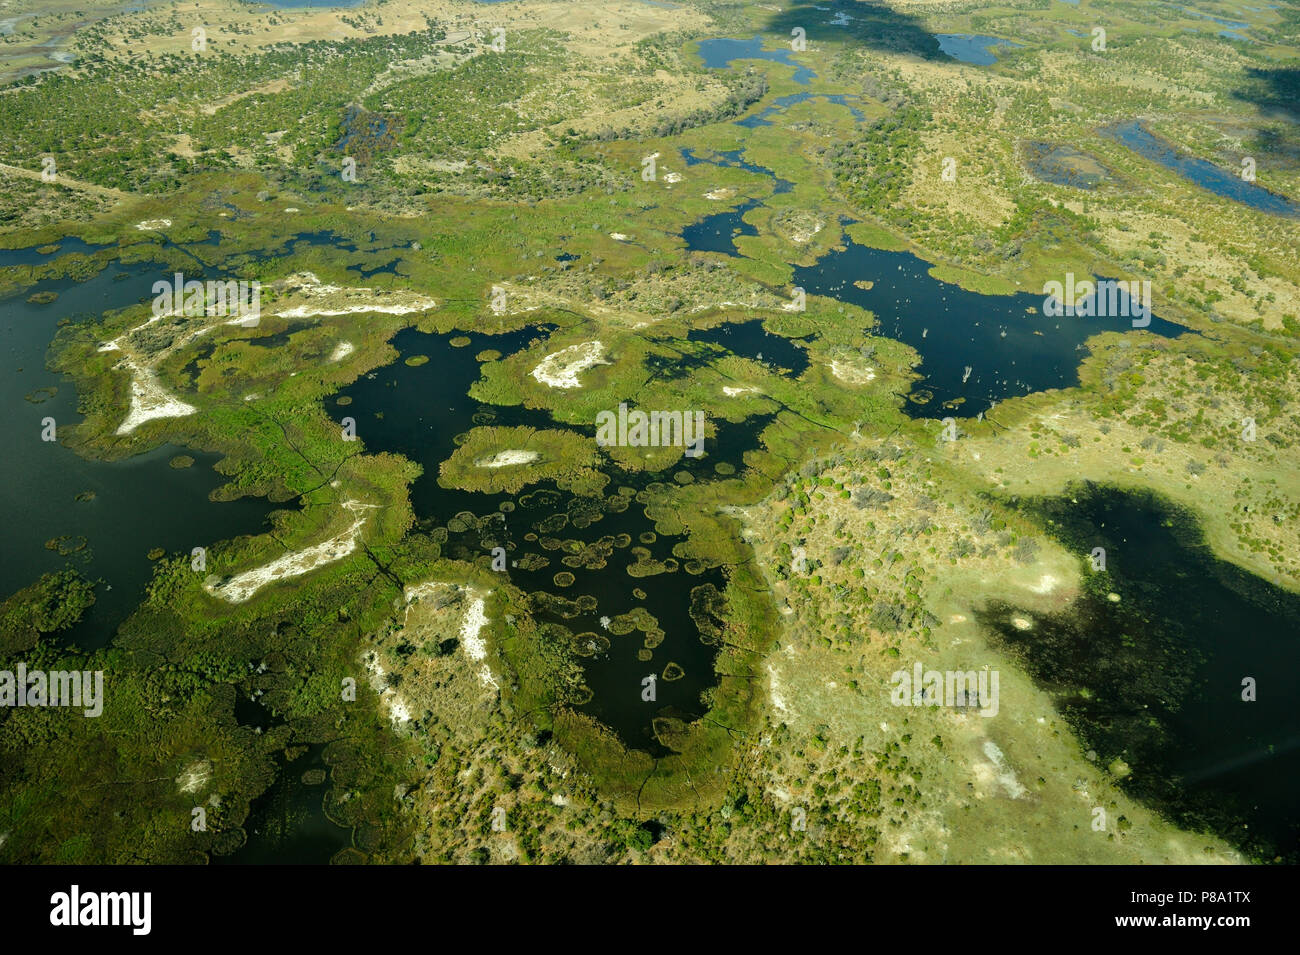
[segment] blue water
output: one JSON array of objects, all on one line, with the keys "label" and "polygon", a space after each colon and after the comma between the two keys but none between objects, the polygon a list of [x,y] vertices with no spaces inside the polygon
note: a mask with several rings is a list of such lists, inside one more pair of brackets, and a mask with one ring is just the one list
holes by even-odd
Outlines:
[{"label": "blue water", "polygon": [[[707,215],[684,228],[681,234],[689,250],[715,252],[733,257],[740,255],[733,239],[740,235],[754,236],[758,235],[757,229],[743,220],[744,215],[761,204],[762,199],[753,198],[732,209]],[[688,167],[703,164],[714,165],[726,168],[738,168],[770,178],[774,183],[773,194],[788,193],[793,187],[793,182],[779,178],[770,168],[749,163],[741,158],[741,150],[715,152],[708,156],[698,156],[691,148],[683,147],[680,154]]]},{"label": "blue water", "polygon": [[993,48],[999,47],[1014,48],[1022,45],[996,37],[984,35],[954,34],[934,34],[943,53],[959,61],[979,65],[992,65],[998,61]]},{"label": "blue water", "polygon": [[692,148],[684,147],[679,152],[688,167],[703,164],[713,165],[728,168],[736,168],[762,175],[771,179],[774,183],[773,194],[781,194],[790,192],[794,182],[777,177],[770,168],[746,162],[741,156],[742,150],[717,151],[705,156],[697,155]]},{"label": "blue water", "polygon": [[[804,288],[808,294],[827,296],[871,310],[879,321],[874,333],[902,341],[915,348],[922,357],[918,381],[903,409],[915,417],[938,417],[946,406],[971,417],[1003,399],[1078,384],[1078,365],[1086,353],[1086,339],[1104,331],[1133,331],[1131,317],[1048,317],[1043,314],[1044,296],[1037,291],[1006,295],[984,295],[931,277],[931,265],[910,253],[879,250],[850,242],[843,251],[830,251],[814,265],[796,268],[791,284]],[[1147,332],[1168,337],[1182,335],[1186,329],[1152,315]],[[875,283],[868,291],[853,285],[858,279]]]},{"label": "blue water", "polygon": [[729,67],[734,60],[757,59],[768,60],[795,67],[793,78],[794,82],[807,86],[811,79],[816,77],[816,73],[793,60],[789,49],[763,50],[763,40],[759,35],[749,40],[726,38],[717,38],[700,41],[698,45],[698,52],[706,67],[719,69]]},{"label": "blue water", "polygon": [[[422,465],[424,472],[410,487],[411,507],[419,519],[444,523],[463,511],[501,519],[490,529],[451,530],[441,549],[445,557],[474,561],[498,542],[513,554],[508,580],[530,594],[557,592],[554,573],[568,569],[577,579],[561,594],[570,600],[584,594],[595,599],[594,608],[564,619],[541,616],[576,633],[604,633],[599,618],[626,612],[638,603],[631,592],[634,586],[647,593],[643,605],[651,609],[666,635],[650,664],[637,659],[638,640],[625,636],[584,662],[585,681],[595,696],[580,708],[615,730],[628,745],[657,753],[651,723],[658,715],[677,715],[693,720],[704,713],[699,695],[717,682],[713,667],[716,645],[705,642],[688,612],[693,587],[709,582],[721,590],[726,584],[721,570],[669,572],[633,580],[627,572],[632,552],[620,550],[599,566],[564,566],[550,553],[551,565],[530,570],[518,563],[523,555],[548,556],[533,532],[549,533],[539,521],[572,509],[575,497],[544,486],[520,495],[466,491],[441,485],[439,467],[456,449],[456,436],[481,423],[549,429],[558,426],[547,412],[516,405],[484,408],[465,394],[482,373],[474,355],[487,347],[509,354],[526,347],[539,331],[534,327],[502,335],[470,334],[471,344],[462,350],[451,346],[450,337],[406,328],[390,340],[400,355],[426,355],[432,360],[416,367],[399,360],[361,377],[324,402],[331,416],[353,415],[362,425],[367,449],[400,454]],[[588,543],[625,532],[634,541],[655,528],[640,506],[609,510],[588,526],[566,521],[564,537]],[[661,670],[670,659],[686,669],[684,678],[660,685],[655,707],[647,707],[637,691],[646,672]],[[742,426],[729,438],[736,457],[723,458],[714,442],[707,442],[700,470],[724,459],[743,469],[740,446],[754,447],[758,439],[752,426]],[[664,534],[647,547],[656,559],[667,561],[682,538]],[[640,489],[657,476],[618,474],[617,481]],[[776,339],[771,347],[798,350],[784,340]],[[506,500],[517,506],[507,514],[499,507]]]},{"label": "blue water", "polygon": [[1173,4],[1163,4],[1167,6],[1175,6],[1187,15],[1192,17],[1211,21],[1223,26],[1238,29],[1244,29],[1249,28],[1250,24],[1246,22],[1225,19],[1198,11],[1185,5]]},{"label": "blue water", "polygon": [[757,229],[743,220],[744,215],[761,204],[760,199],[750,199],[731,210],[710,214],[683,228],[681,235],[689,251],[714,252],[734,257],[740,254],[734,241],[737,236],[758,236]]},{"label": "blue water", "polygon": [[797,377],[807,368],[809,361],[806,351],[793,340],[767,332],[760,318],[747,321],[724,324],[712,328],[691,330],[687,336],[690,341],[705,342],[723,347],[735,354],[782,370],[791,377]]},{"label": "blue water", "polygon": [[56,249],[52,252],[44,253],[37,250],[46,246],[37,246],[15,249],[0,249],[0,268],[19,265],[38,265],[50,262],[65,254],[78,253],[88,256],[108,246],[102,245],[91,245],[78,238],[68,237],[49,244]]},{"label": "blue water", "polygon": [[1216,195],[1244,204],[1256,210],[1280,216],[1300,217],[1300,203],[1241,179],[1238,173],[1225,170],[1207,161],[1180,154],[1170,145],[1149,132],[1140,121],[1135,120],[1102,128],[1100,134],[1122,144],[1147,159],[1160,164]]},{"label": "blue water", "polygon": [[736,125],[751,128],[773,125],[768,116],[781,112],[798,103],[820,98],[834,104],[847,107],[856,121],[861,122],[865,120],[865,114],[847,101],[851,98],[858,98],[849,94],[816,94],[808,91],[776,98],[772,103],[755,115],[735,121]]},{"label": "blue water", "polygon": [[[792,284],[804,288],[808,294],[826,296],[867,308],[877,316],[879,326],[870,332],[906,342],[921,354],[920,380],[909,396],[905,410],[915,417],[932,417],[953,409],[972,417],[1006,398],[1078,384],[1078,366],[1085,354],[1087,338],[1104,331],[1133,331],[1130,316],[1048,318],[1042,314],[1045,296],[1038,291],[1009,295],[982,295],[931,277],[930,264],[912,254],[874,249],[851,242],[843,249],[829,252],[811,266],[795,268]],[[734,237],[759,234],[742,216],[762,203],[762,199],[750,199],[731,210],[708,215],[681,231],[689,250],[739,256]],[[777,192],[785,191],[770,169],[743,161],[738,151],[699,156],[689,149],[680,150],[688,166],[704,163],[741,168],[774,178]],[[1186,330],[1153,314],[1147,332],[1168,337],[1182,335]],[[859,279],[875,283],[868,291],[852,284]]]}]

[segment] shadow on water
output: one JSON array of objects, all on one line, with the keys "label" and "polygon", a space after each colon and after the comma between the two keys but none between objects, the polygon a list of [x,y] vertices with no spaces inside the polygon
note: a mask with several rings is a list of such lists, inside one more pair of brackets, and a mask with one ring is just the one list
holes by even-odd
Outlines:
[{"label": "shadow on water", "polygon": [[328,766],[324,761],[325,744],[311,744],[299,748],[306,751],[291,761],[282,752],[276,755],[277,776],[272,786],[251,802],[249,813],[243,825],[248,840],[237,850],[228,856],[213,854],[210,861],[215,864],[326,864],[340,850],[352,845],[352,830],[335,824],[324,812],[323,803],[328,792]]},{"label": "shadow on water", "polygon": [[919,19],[883,4],[838,1],[829,3],[803,2],[783,6],[764,26],[764,33],[782,38],[782,42],[788,43],[794,29],[804,29],[809,43],[851,41],[853,46],[868,50],[882,50],[902,54],[910,54],[927,60],[947,60],[936,39]]},{"label": "shadow on water", "polygon": [[[1232,93],[1232,97],[1257,107],[1267,120],[1273,121],[1273,125],[1255,130],[1255,143],[1247,146],[1267,156],[1275,156],[1294,167],[1300,163],[1300,68],[1246,68],[1246,80],[1243,86]],[[1263,156],[1256,156],[1262,166],[1267,160]]]},{"label": "shadow on water", "polygon": [[[1082,556],[1101,546],[1105,551],[1105,572],[1085,574],[1085,594],[1063,615],[1036,618],[1031,630],[1013,626],[1014,607],[990,605],[980,620],[1021,657],[1035,681],[1050,691],[1101,767],[1121,759],[1133,772],[1121,785],[1182,827],[1211,830],[1258,859],[1300,862],[1300,798],[1294,781],[1300,777],[1300,670],[1297,666],[1296,637],[1300,627],[1300,598],[1213,556],[1193,517],[1151,494],[1089,485],[1073,487],[1062,497],[1024,502],[1021,506],[1055,522],[1051,533]],[[1243,701],[1243,680],[1256,680],[1256,701]]]},{"label": "shadow on water", "polygon": [[943,54],[957,61],[977,65],[991,65],[997,63],[997,50],[1015,48],[1021,45],[997,37],[986,35],[956,34],[934,34]]}]

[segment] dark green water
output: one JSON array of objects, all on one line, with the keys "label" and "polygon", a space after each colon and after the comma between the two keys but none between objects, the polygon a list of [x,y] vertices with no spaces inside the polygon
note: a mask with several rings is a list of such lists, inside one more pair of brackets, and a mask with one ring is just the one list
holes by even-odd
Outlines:
[{"label": "dark green water", "polygon": [[[34,582],[41,574],[73,565],[90,579],[102,579],[94,605],[67,637],[84,646],[102,646],[139,602],[153,569],[147,552],[159,546],[171,554],[264,530],[271,511],[288,506],[253,498],[214,503],[208,495],[226,481],[212,469],[218,457],[168,445],[116,463],[86,460],[60,444],[41,441],[42,420],[50,416],[66,434],[81,420],[72,381],[45,368],[46,355],[60,319],[81,320],[149,298],[152,282],[171,271],[157,264],[113,265],[81,284],[70,280],[47,281],[0,302],[0,401],[9,423],[8,451],[0,457],[0,519],[5,525],[5,545],[0,554],[0,599]],[[25,301],[32,291],[57,291],[58,300],[44,306]],[[188,469],[171,468],[168,461],[184,452],[196,460]],[[82,548],[62,556],[45,543],[63,537],[64,549]]]},{"label": "dark green water", "polygon": [[[412,368],[400,360],[362,377],[325,404],[334,417],[353,416],[368,450],[399,453],[423,465],[424,473],[410,488],[416,517],[443,527],[455,520],[444,552],[457,559],[480,560],[496,545],[507,548],[509,581],[531,593],[550,593],[568,602],[590,597],[595,608],[561,613],[542,609],[538,617],[578,633],[596,633],[598,651],[582,660],[592,699],[579,707],[614,729],[629,746],[658,754],[665,752],[652,735],[651,722],[659,716],[692,721],[705,711],[699,695],[716,683],[712,665],[716,647],[703,641],[689,610],[692,590],[706,583],[722,590],[727,582],[721,569],[692,574],[684,568],[639,579],[628,575],[632,547],[645,547],[653,558],[678,565],[671,552],[679,537],[659,536],[647,543],[641,535],[655,531],[639,503],[616,491],[620,486],[640,493],[655,479],[671,481],[671,473],[649,477],[610,470],[612,480],[602,498],[578,497],[548,484],[527,488],[518,495],[490,494],[443,488],[437,482],[439,465],[455,451],[455,436],[478,425],[558,427],[548,414],[519,407],[480,406],[465,395],[480,373],[473,355],[487,347],[508,354],[526,346],[536,330],[495,336],[472,334],[468,347],[452,348],[448,337],[405,329],[391,340],[402,356],[427,355],[430,361]],[[651,612],[666,635],[649,662],[636,658],[644,637],[639,631],[621,635],[610,632],[600,621],[632,610],[641,605]],[[547,536],[591,545],[626,534],[632,543],[612,550],[604,568],[569,567],[560,562],[564,552],[541,546]],[[730,425],[724,445],[739,452],[724,459],[741,468],[740,453],[756,441],[752,426]],[[652,673],[660,676],[668,662],[677,663],[686,675],[674,681],[659,680],[654,703],[641,701],[642,678]],[[711,441],[706,441],[705,455],[681,468],[703,478],[721,458]],[[568,587],[555,586],[554,575],[567,570],[577,579]],[[528,556],[549,559],[549,566],[528,570]],[[595,440],[593,427],[580,430]],[[645,598],[634,597],[633,589],[643,590]]]},{"label": "dark green water", "polygon": [[[332,821],[323,809],[329,786],[329,766],[325,759],[326,743],[293,744],[293,759],[283,751],[276,754],[276,775],[270,786],[250,803],[248,816],[242,825],[246,838],[242,845],[227,854],[214,852],[210,858],[213,864],[318,864],[327,862],[338,852],[353,845],[353,831]],[[235,706],[236,717],[242,725],[260,728],[264,731],[281,722],[259,703],[240,697]]]},{"label": "dark green water", "polygon": [[[876,249],[848,240],[842,249],[829,251],[813,265],[795,267],[790,285],[804,288],[807,293],[838,299],[873,311],[879,323],[874,333],[904,341],[920,354],[919,378],[903,408],[912,417],[977,416],[1004,399],[1078,384],[1078,366],[1086,354],[1086,339],[1105,331],[1133,331],[1132,318],[1120,316],[1050,318],[1042,314],[1045,296],[1039,292],[987,296],[932,277],[932,265],[911,253]],[[740,256],[734,240],[741,235],[757,235],[757,229],[744,220],[744,215],[764,202],[756,198],[687,225],[680,233],[689,251]],[[681,153],[688,165],[706,163],[746,169],[772,179],[778,193],[793,186],[767,168],[746,162],[741,151],[701,155],[684,148]],[[1184,334],[1187,330],[1152,313],[1146,332],[1169,337]],[[717,329],[690,336],[723,344]],[[860,280],[873,283],[867,290],[853,284]],[[807,363],[790,364],[797,374]]]},{"label": "dark green water", "polygon": [[761,318],[748,321],[723,324],[710,329],[690,331],[687,340],[715,344],[737,355],[764,363],[789,376],[797,377],[805,371],[809,363],[806,351],[793,340],[766,332]]}]

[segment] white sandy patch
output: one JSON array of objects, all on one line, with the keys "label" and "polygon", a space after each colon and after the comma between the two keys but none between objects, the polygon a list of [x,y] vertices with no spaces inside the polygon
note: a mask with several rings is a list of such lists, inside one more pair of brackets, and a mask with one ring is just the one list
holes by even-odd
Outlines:
[{"label": "white sandy patch", "polygon": [[195,413],[197,409],[173,396],[164,389],[151,369],[128,357],[115,367],[131,371],[131,405],[127,416],[117,430],[118,435],[129,434],[146,421],[167,418],[182,417]]},{"label": "white sandy patch", "polygon": [[1059,579],[1050,574],[1043,574],[1038,583],[1030,586],[1029,589],[1036,594],[1047,594],[1053,592],[1059,584]]},{"label": "white sandy patch", "polygon": [[1011,622],[1018,630],[1025,631],[1032,629],[1033,623],[1030,619],[1023,617],[1013,617]]},{"label": "white sandy patch", "polygon": [[819,220],[808,227],[804,228],[797,228],[793,229],[790,235],[791,240],[798,244],[803,244],[808,242],[824,228],[824,223]]},{"label": "white sandy patch", "polygon": [[152,220],[143,220],[135,225],[136,229],[142,231],[152,231],[170,227],[172,224],[172,220],[163,218]]},{"label": "white sandy patch", "polygon": [[[486,662],[487,648],[481,630],[489,622],[485,612],[485,599],[491,591],[481,594],[472,588],[464,588],[470,599],[458,630],[458,636],[467,656],[472,662],[481,664],[476,674],[484,687],[499,691],[500,687]],[[412,720],[410,703],[399,693],[388,685],[385,672],[375,651],[369,651],[364,658],[372,686],[380,696],[395,729]],[[419,601],[443,591],[456,591],[460,589],[456,585],[434,580],[408,587],[405,592],[404,625],[408,625],[411,612]]]},{"label": "white sandy patch", "polygon": [[343,287],[321,283],[316,275],[310,272],[299,272],[274,284],[277,291],[283,290],[286,299],[306,301],[276,313],[279,317],[290,318],[345,315],[371,312],[400,315],[429,310],[436,307],[435,299],[405,291],[383,292],[367,287]]},{"label": "white sandy patch", "polygon": [[740,387],[724,386],[722,390],[724,394],[729,397],[733,397],[749,393],[759,393],[758,387]]},{"label": "white sandy patch", "polygon": [[532,372],[534,379],[551,387],[568,389],[582,387],[577,374],[598,364],[610,364],[603,357],[603,345],[601,341],[595,340],[574,345],[545,357]]},{"label": "white sandy patch", "polygon": [[784,715],[789,715],[791,711],[785,700],[781,683],[773,666],[769,663],[767,667],[769,675],[769,692],[772,705]]},{"label": "white sandy patch", "polygon": [[626,242],[631,240],[632,236],[626,234],[615,232],[611,232],[610,237],[618,241]]},{"label": "white sandy patch", "polygon": [[370,680],[371,687],[379,696],[381,705],[387,710],[391,722],[396,729],[410,721],[411,717],[408,702],[393,688],[387,685],[387,673],[379,662],[377,653],[372,650],[365,654],[364,661]]},{"label": "white sandy patch", "polygon": [[680,182],[683,178],[681,174],[676,172],[667,172],[663,178],[666,183],[674,184]]},{"label": "white sandy patch", "polygon": [[789,791],[782,787],[767,787],[766,791],[776,800],[784,804],[789,803],[792,797]]},{"label": "white sandy patch", "polygon": [[407,588],[405,592],[405,600],[408,605],[434,593],[444,585],[436,581],[428,581],[428,582]]},{"label": "white sandy patch", "polygon": [[[148,320],[98,347],[99,352],[123,351],[125,355],[116,367],[131,373],[131,404],[125,419],[117,430],[118,435],[128,434],[148,420],[180,417],[195,413],[197,409],[168,393],[160,384],[154,369],[164,358],[209,332],[221,323],[181,326],[171,344],[161,351],[146,358],[139,356],[131,346],[131,336],[165,318],[175,318],[171,313],[152,315]],[[367,288],[343,288],[321,284],[313,273],[302,272],[274,284],[276,290],[290,293],[286,298],[307,301],[277,314],[288,318],[373,312],[404,314],[426,310],[435,306],[433,299],[407,292],[383,293]],[[335,349],[330,361],[340,360],[353,350],[351,343],[342,342]],[[239,316],[223,323],[229,325],[257,325],[257,316]],[[209,305],[209,316],[215,314]]]},{"label": "white sandy patch", "polygon": [[351,342],[341,341],[336,346],[329,358],[329,362],[336,362],[341,360],[354,352],[355,347]]},{"label": "white sandy patch", "polygon": [[1011,798],[1020,799],[1027,791],[1018,781],[1000,748],[992,740],[986,740],[983,745],[983,752],[993,765],[997,780],[1003,787]]},{"label": "white sandy patch", "polygon": [[486,642],[482,634],[483,627],[489,622],[485,612],[485,600],[483,596],[475,596],[467,610],[458,635],[468,657],[475,662],[481,662],[478,674],[480,681],[484,687],[499,691],[500,687],[493,675],[490,667],[485,661],[487,653]]},{"label": "white sandy patch", "polygon": [[176,780],[179,790],[184,793],[195,793],[200,791],[208,782],[211,778],[213,770],[212,763],[204,758],[188,764]]},{"label": "white sandy patch", "polygon": [[875,379],[876,373],[873,368],[854,364],[837,360],[833,360],[830,364],[831,373],[838,379],[847,383],[856,385],[869,383]]},{"label": "white sandy patch", "polygon": [[161,314],[155,314],[142,324],[131,329],[114,339],[100,345],[97,350],[103,352],[121,350],[122,346],[122,340],[142,329],[146,328],[150,325],[160,320],[164,316]]},{"label": "white sandy patch", "polygon": [[709,200],[718,201],[733,198],[736,194],[736,190],[729,187],[723,187],[709,191],[704,194],[704,198]]},{"label": "white sandy patch", "polygon": [[459,637],[469,657],[476,662],[486,659],[486,643],[481,634],[482,628],[488,622],[485,612],[485,601],[483,597],[476,597],[471,603],[462,622],[459,633]]},{"label": "white sandy patch", "polygon": [[358,305],[335,308],[317,307],[304,305],[276,313],[279,317],[294,318],[314,317],[319,316],[326,317],[365,313],[378,313],[400,315],[423,311],[434,306],[433,300],[428,300],[429,305]]},{"label": "white sandy patch", "polygon": [[[305,574],[319,567],[339,560],[349,555],[355,550],[360,533],[367,520],[363,514],[346,531],[327,540],[299,551],[287,554],[269,563],[234,576],[222,583],[204,586],[208,592],[231,603],[243,603],[266,584]],[[349,500],[342,505],[346,510],[355,511],[376,506]]]},{"label": "white sandy patch", "polygon": [[476,467],[495,468],[525,464],[537,460],[540,456],[539,452],[524,450],[507,450],[499,452],[491,458],[481,459],[475,462]]}]

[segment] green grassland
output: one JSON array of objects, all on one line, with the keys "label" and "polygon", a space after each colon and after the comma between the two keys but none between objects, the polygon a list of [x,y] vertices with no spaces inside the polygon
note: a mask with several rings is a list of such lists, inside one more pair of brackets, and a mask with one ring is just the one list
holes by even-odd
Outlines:
[{"label": "green grassland", "polygon": [[[1256,13],[1253,45],[1185,32],[1206,22],[1127,3],[950,3],[924,20],[840,4],[859,18],[842,30],[808,4],[783,11],[700,0],[602,60],[554,25],[511,28],[506,53],[490,51],[485,25],[429,16],[409,32],[275,41],[296,14],[268,14],[258,46],[179,50],[188,24],[146,11],[80,31],[77,64],[0,96],[6,162],[35,172],[48,154],[71,182],[125,192],[122,199],[0,177],[0,246],[19,249],[75,235],[109,249],[6,270],[0,290],[17,295],[42,278],[94,276],[111,260],[270,282],[310,270],[325,284],[428,295],[438,304],[419,313],[320,316],[298,326],[270,314],[254,329],[225,326],[159,362],[161,385],[199,410],[118,435],[129,382],[99,345],[148,318],[145,303],[61,328],[50,360],[76,381],[83,420],[65,439],[83,455],[114,459],[170,442],[223,454],[221,497],[264,495],[300,506],[277,514],[275,532],[214,546],[206,573],[226,577],[345,531],[345,500],[374,506],[356,551],[234,606],[212,596],[182,554],[161,559],[145,600],[107,648],[82,654],[58,638],[86,599],[78,580],[47,577],[5,603],[6,659],[103,669],[119,701],[99,722],[29,709],[1,724],[0,832],[6,857],[55,861],[193,861],[239,848],[249,805],[308,744],[328,743],[330,817],[350,827],[359,857],[388,861],[1009,860],[1017,856],[968,834],[939,851],[944,820],[1003,834],[1012,808],[950,796],[978,741],[921,713],[883,733],[863,683],[903,651],[937,651],[935,621],[965,612],[988,578],[1023,598],[1014,539],[940,577],[938,556],[964,553],[962,522],[918,532],[901,506],[862,528],[848,498],[866,483],[975,518],[988,483],[1046,492],[1079,467],[1078,455],[1042,471],[1043,419],[1062,413],[1106,449],[1083,462],[1092,472],[1160,490],[1196,509],[1217,552],[1285,586],[1296,586],[1294,531],[1267,519],[1289,499],[1293,336],[1298,327],[1294,223],[1215,198],[1095,133],[1109,122],[1142,117],[1178,147],[1232,169],[1246,152],[1257,157],[1260,185],[1300,196],[1292,132],[1270,96],[1300,25],[1289,9]],[[675,754],[655,761],[572,708],[578,671],[570,643],[535,619],[533,597],[442,551],[449,529],[417,523],[407,495],[418,466],[342,438],[324,399],[398,355],[388,341],[400,330],[504,332],[544,323],[556,328],[513,354],[486,357],[470,399],[548,412],[555,430],[475,428],[441,469],[443,485],[512,493],[550,479],[593,497],[605,492],[604,460],[659,476],[636,500],[661,534],[686,534],[674,557],[727,570],[726,618],[705,718],[656,728]],[[791,273],[845,240],[916,251],[945,279],[990,294],[1035,287],[1068,271],[1151,276],[1160,313],[1215,336],[1130,349],[1101,342],[1079,388],[1006,403],[939,464],[933,423],[909,421],[900,410],[918,359],[909,347],[874,334],[874,315],[826,298],[788,312]],[[1012,761],[1041,769],[1041,798],[1025,853],[1038,861],[1160,861],[1232,854],[1213,838],[1175,833],[1084,761],[1067,730],[1055,721],[998,737]],[[499,699],[438,710],[419,732],[394,732],[358,661],[373,644],[397,674],[434,672],[467,701],[479,694],[472,669],[434,651],[455,625],[440,617],[412,656],[392,640],[407,587],[442,580],[489,589],[490,665],[501,680]],[[681,449],[596,448],[585,440],[597,415],[622,403],[704,411],[712,440],[719,422],[757,421],[754,446],[712,481],[673,482]],[[1146,437],[1223,455],[1224,425],[1194,411],[1210,398],[1257,417],[1266,433],[1230,515],[1171,453],[1169,467],[1131,464]],[[805,348],[810,364],[797,378],[687,337],[690,331],[753,318]],[[774,50],[806,19],[813,81],[795,84],[791,66],[757,59],[720,72],[699,65],[698,39],[762,34]],[[1038,181],[1024,168],[1023,140],[1071,144],[1109,171],[1092,191]],[[1135,828],[1096,845],[1074,831],[1066,776],[1081,772]],[[686,251],[682,227],[755,198],[736,257]],[[986,68],[934,56],[929,32],[985,32],[1026,43]],[[582,371],[580,389],[549,388],[531,374],[548,354],[599,339],[606,362]],[[792,105],[752,130],[729,121],[796,92],[850,96],[864,119],[822,98]],[[235,695],[257,693],[282,723],[260,734],[234,720]],[[794,186],[779,194],[768,175],[680,159],[682,147],[703,158],[733,150]],[[491,471],[475,464],[503,449],[541,450],[541,462]],[[831,372],[831,361],[869,362],[875,377],[854,385]],[[806,580],[789,572],[791,548],[802,544],[822,567]],[[109,54],[108,39],[134,33],[147,42],[129,58]],[[1233,456],[1209,465],[1216,488],[1244,466]],[[196,764],[211,770],[197,797],[177,783]],[[1180,361],[1210,395],[1180,394]],[[1109,31],[1105,54],[1078,36],[1100,23]],[[509,834],[489,828],[494,806],[508,804]],[[208,808],[208,832],[189,828],[196,799]],[[1022,673],[1014,692],[1050,713]],[[957,182],[939,180],[944,157],[958,159]],[[641,179],[642,158],[658,153],[656,180]],[[1070,564],[1055,551],[1043,558],[1065,579]],[[383,4],[337,17],[389,17]],[[791,826],[791,807],[807,809],[808,831]],[[338,362],[324,360],[339,340],[355,348]],[[341,177],[344,157],[357,159],[356,182]],[[653,825],[673,831],[671,844],[654,845]],[[1036,529],[999,508],[1020,536]],[[275,349],[248,342],[288,332]]]}]

